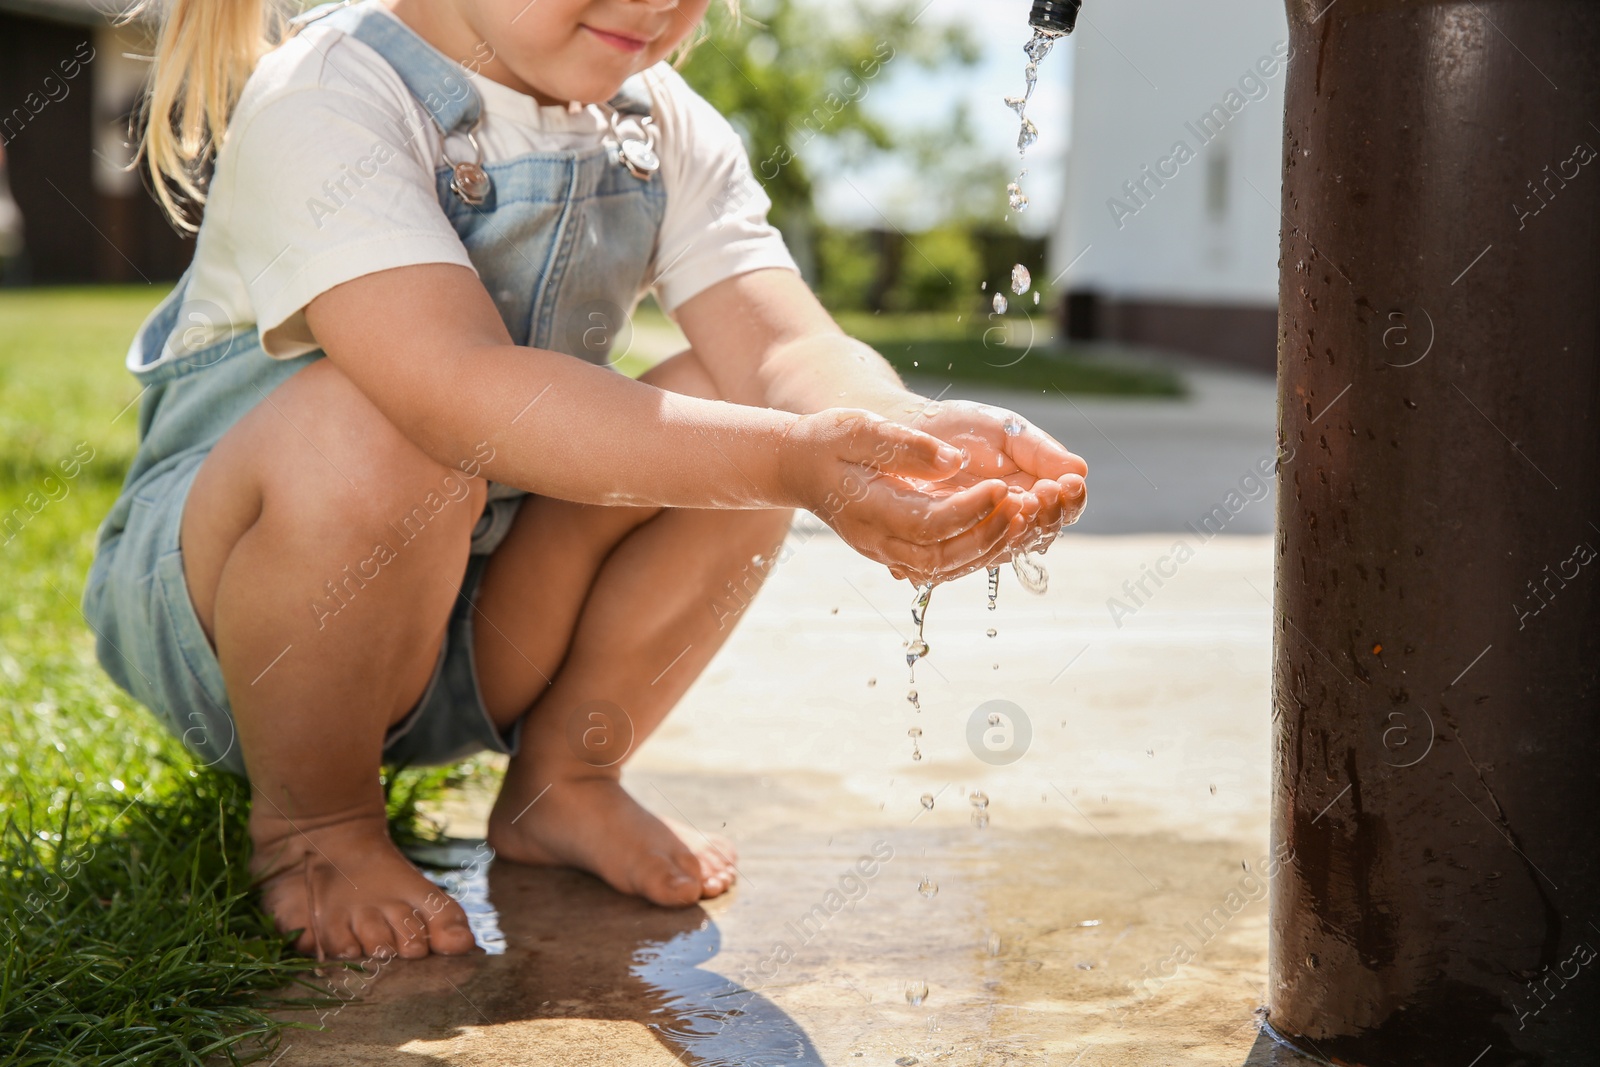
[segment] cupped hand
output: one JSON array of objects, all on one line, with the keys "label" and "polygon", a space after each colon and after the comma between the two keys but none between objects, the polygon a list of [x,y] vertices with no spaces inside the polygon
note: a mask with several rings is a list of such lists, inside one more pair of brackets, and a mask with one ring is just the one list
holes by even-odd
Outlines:
[{"label": "cupped hand", "polygon": [[862,555],[888,566],[895,575],[918,582],[938,580],[971,571],[1025,533],[1029,521],[1023,514],[1027,502],[1002,475],[984,476],[963,470],[962,446],[945,443],[935,436],[865,411],[832,409],[802,418],[790,432],[785,453],[785,477],[808,508]]},{"label": "cupped hand", "polygon": [[905,422],[963,451],[965,462],[961,471],[921,487],[934,496],[961,492],[973,485],[997,479],[1004,482],[1015,501],[1021,519],[984,558],[971,561],[952,577],[1001,562],[1022,551],[1043,551],[1052,543],[1061,527],[1078,520],[1087,500],[1086,463],[1049,435],[1014,412],[987,404],[959,401],[930,401]]}]

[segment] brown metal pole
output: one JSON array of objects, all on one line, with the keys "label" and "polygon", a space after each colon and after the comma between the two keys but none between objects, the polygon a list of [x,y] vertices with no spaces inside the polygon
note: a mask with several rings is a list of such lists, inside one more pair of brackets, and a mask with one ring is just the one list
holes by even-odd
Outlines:
[{"label": "brown metal pole", "polygon": [[1274,886],[1268,1024],[1302,1050],[1346,1063],[1484,1066],[1600,1064],[1600,543],[1600,4],[1582,0],[1288,0],[1291,41],[1284,162],[1280,338],[1280,434],[1294,456],[1281,468],[1276,593],[1274,838],[1295,854]]}]

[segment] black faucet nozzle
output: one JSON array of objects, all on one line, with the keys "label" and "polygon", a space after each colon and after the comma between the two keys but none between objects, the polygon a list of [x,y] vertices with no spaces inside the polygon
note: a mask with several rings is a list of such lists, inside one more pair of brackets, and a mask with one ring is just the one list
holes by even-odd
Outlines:
[{"label": "black faucet nozzle", "polygon": [[1061,35],[1069,34],[1074,30],[1082,0],[1034,0],[1030,15],[1029,22],[1032,27],[1050,34]]}]

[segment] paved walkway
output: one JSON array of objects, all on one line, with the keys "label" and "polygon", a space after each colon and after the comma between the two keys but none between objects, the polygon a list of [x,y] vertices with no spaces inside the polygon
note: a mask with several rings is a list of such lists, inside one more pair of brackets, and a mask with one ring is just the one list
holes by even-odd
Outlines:
[{"label": "paved walkway", "polygon": [[[1188,409],[1106,402],[1021,408],[1091,458],[1101,526],[1164,531],[1106,536],[1086,521],[1049,552],[1050,591],[1033,597],[1006,572],[996,612],[987,611],[982,575],[936,590],[926,625],[931,654],[918,669],[919,712],[906,701],[910,592],[812,521],[796,526],[789,549],[733,638],[673,717],[630,763],[626,783],[652,809],[738,841],[742,881],[728,896],[682,912],[656,909],[616,895],[588,876],[497,865],[461,884],[496,955],[388,966],[317,1033],[295,1033],[280,1064],[759,1065],[1228,1065],[1279,1063],[1279,1053],[1256,1032],[1265,987],[1271,540],[1262,534],[1191,539],[1193,555],[1127,613],[1106,603],[1173,549],[1174,533],[1237,475],[1201,469],[1197,450],[1241,467],[1271,449],[1270,420],[1245,401],[1261,389],[1220,375]],[[453,833],[480,833],[484,803],[469,800],[450,809]],[[1203,413],[1249,408],[1239,425],[1204,429]],[[1117,469],[1117,456],[1164,488],[1138,492]],[[1252,503],[1239,523],[1270,515],[1269,504]]]}]

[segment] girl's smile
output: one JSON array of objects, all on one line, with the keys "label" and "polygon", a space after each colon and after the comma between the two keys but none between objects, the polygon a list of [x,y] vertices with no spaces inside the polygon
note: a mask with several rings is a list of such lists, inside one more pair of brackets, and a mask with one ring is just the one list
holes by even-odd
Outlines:
[{"label": "girl's smile", "polygon": [[597,39],[606,44],[621,51],[632,54],[636,54],[643,51],[652,42],[647,39],[611,31],[603,30],[585,23],[580,25]]}]

